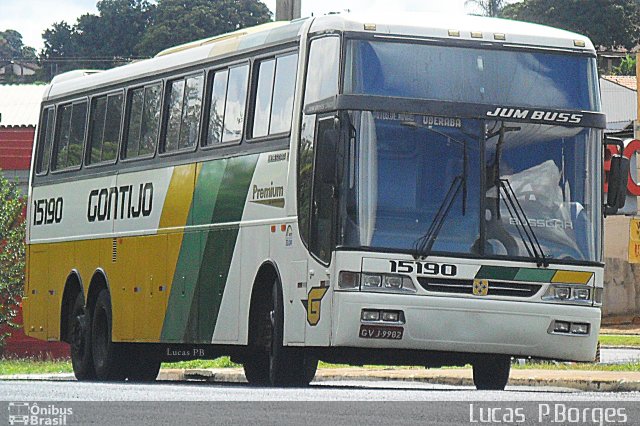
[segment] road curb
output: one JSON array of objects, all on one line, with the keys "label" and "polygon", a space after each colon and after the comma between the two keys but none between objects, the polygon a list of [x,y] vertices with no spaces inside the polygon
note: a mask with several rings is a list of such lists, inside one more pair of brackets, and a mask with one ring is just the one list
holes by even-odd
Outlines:
[{"label": "road curb", "polygon": [[[335,369],[318,370],[313,382],[342,381],[404,381],[456,386],[473,386],[472,374],[470,369],[446,370],[443,374],[442,370],[362,370],[346,369],[336,372],[336,368]],[[527,370],[516,370],[517,372],[510,377],[509,386],[518,386],[568,388],[592,392],[625,392],[640,391],[640,380],[628,380],[623,378],[595,379],[544,377],[537,376],[538,372],[527,376]],[[188,369],[186,370],[161,370],[158,380],[177,380],[238,383],[247,383],[241,369]],[[567,375],[571,375],[570,370]]]}]

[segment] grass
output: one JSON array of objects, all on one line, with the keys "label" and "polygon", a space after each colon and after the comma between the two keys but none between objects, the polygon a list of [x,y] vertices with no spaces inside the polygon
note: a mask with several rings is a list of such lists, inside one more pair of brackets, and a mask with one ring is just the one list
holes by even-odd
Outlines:
[{"label": "grass", "polygon": [[[33,359],[0,359],[0,375],[35,374],[69,373],[73,371],[70,360],[49,360],[45,361]],[[514,364],[513,369],[534,369],[612,371],[640,371],[640,362],[612,365],[584,363],[529,362],[523,365]],[[232,363],[229,357],[221,357],[213,360],[197,360],[163,363],[162,368],[167,369],[196,369],[229,368],[242,368],[240,364]],[[640,347],[640,335],[618,335],[607,334],[599,336],[600,345],[613,346]],[[420,369],[421,367],[367,365],[363,368],[372,369]],[[319,368],[343,368],[351,366],[344,364],[333,364],[320,361]]]},{"label": "grass", "polygon": [[544,361],[546,362],[530,362],[523,365],[513,364],[511,368],[524,370],[531,369],[556,370],[569,370],[592,371],[640,371],[640,362],[633,362],[621,364],[605,364],[583,363],[566,363],[550,362]]},{"label": "grass", "polygon": [[601,345],[612,346],[633,346],[640,347],[640,335],[611,335],[613,334],[605,335],[599,335],[599,340]]},{"label": "grass", "polygon": [[[72,372],[71,362],[67,360],[55,360],[45,361],[30,359],[0,359],[0,375],[68,373]],[[640,371],[640,362],[635,362],[611,365],[607,364],[546,362],[529,362],[523,365],[516,364],[512,365],[513,369],[577,370],[586,371]],[[197,360],[168,363],[163,363],[162,368],[187,369],[232,368],[240,368],[242,365],[231,362],[229,357],[222,357],[214,360]],[[409,367],[403,366],[384,366],[369,365],[362,367],[368,369],[422,369],[422,367],[413,366]],[[322,369],[331,368],[344,368],[350,366],[345,364],[333,364],[321,362],[318,367]],[[450,367],[453,368],[470,368],[470,365],[465,367]]]},{"label": "grass", "polygon": [[33,374],[65,373],[69,373],[73,371],[70,360],[49,360],[45,361],[32,359],[0,359],[0,375]]}]

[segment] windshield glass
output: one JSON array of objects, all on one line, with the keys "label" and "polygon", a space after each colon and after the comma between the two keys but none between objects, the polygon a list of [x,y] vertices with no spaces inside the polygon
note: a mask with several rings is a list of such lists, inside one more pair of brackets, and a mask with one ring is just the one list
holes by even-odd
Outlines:
[{"label": "windshield glass", "polygon": [[347,44],[347,62],[344,89],[345,93],[374,95],[502,105],[530,106],[587,111],[599,111],[599,96],[595,58],[557,53],[497,50],[383,41],[350,40]]},{"label": "windshield glass", "polygon": [[[342,175],[339,205],[339,245],[343,247],[401,251],[423,254],[428,240],[433,240],[428,252],[499,257],[533,257],[521,232],[525,224],[533,230],[546,257],[553,259],[599,261],[600,220],[598,215],[600,199],[598,165],[597,132],[589,129],[366,111],[354,111],[349,114],[353,130]],[[495,191],[501,181],[510,185],[512,198],[520,204],[526,219],[521,220],[509,210],[507,193]]]}]

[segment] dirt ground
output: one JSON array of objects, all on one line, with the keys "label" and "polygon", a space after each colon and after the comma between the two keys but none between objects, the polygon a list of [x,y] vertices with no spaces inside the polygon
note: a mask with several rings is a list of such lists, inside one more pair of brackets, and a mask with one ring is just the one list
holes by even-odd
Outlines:
[{"label": "dirt ground", "polygon": [[623,317],[607,317],[603,318],[600,333],[603,334],[636,334],[640,335],[640,316],[627,316]]}]

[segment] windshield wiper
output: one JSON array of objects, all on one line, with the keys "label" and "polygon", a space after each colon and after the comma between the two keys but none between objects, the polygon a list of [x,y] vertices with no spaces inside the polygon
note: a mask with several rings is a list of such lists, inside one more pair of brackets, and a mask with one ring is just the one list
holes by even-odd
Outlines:
[{"label": "windshield wiper", "polygon": [[522,129],[519,127],[506,127],[503,121],[498,130],[487,135],[487,140],[497,136],[496,151],[492,169],[494,184],[496,191],[496,210],[497,220],[500,220],[500,204],[502,191],[504,192],[505,204],[510,215],[516,222],[516,228],[521,239],[529,256],[535,258],[537,266],[549,267],[549,262],[535,233],[508,179],[500,177],[500,168],[502,149],[505,139],[506,132],[517,132]]},{"label": "windshield wiper", "polygon": [[417,259],[421,257],[425,258],[428,257],[440,231],[457,195],[462,188],[466,186],[466,175],[458,175],[453,180],[450,185],[445,197],[440,206],[426,233],[417,240],[416,241],[414,246],[415,250],[414,258]]},{"label": "windshield wiper", "polygon": [[516,228],[521,238],[530,257],[535,257],[537,266],[549,267],[549,262],[543,251],[542,247],[534,232],[533,228],[530,223],[522,206],[518,200],[515,192],[508,179],[497,178],[497,182],[500,186],[496,188],[499,195],[501,189],[504,193],[505,204],[510,216],[516,221]]},{"label": "windshield wiper", "polygon": [[425,258],[429,256],[446,218],[460,190],[462,190],[462,216],[466,215],[467,195],[468,157],[468,143],[466,139],[459,140],[450,136],[443,132],[438,131],[434,129],[424,127],[427,130],[445,137],[450,141],[454,142],[462,146],[463,150],[463,169],[461,174],[455,177],[451,183],[443,200],[439,207],[437,212],[426,233],[415,241],[414,247],[415,251],[414,258],[417,259],[421,257]]}]

